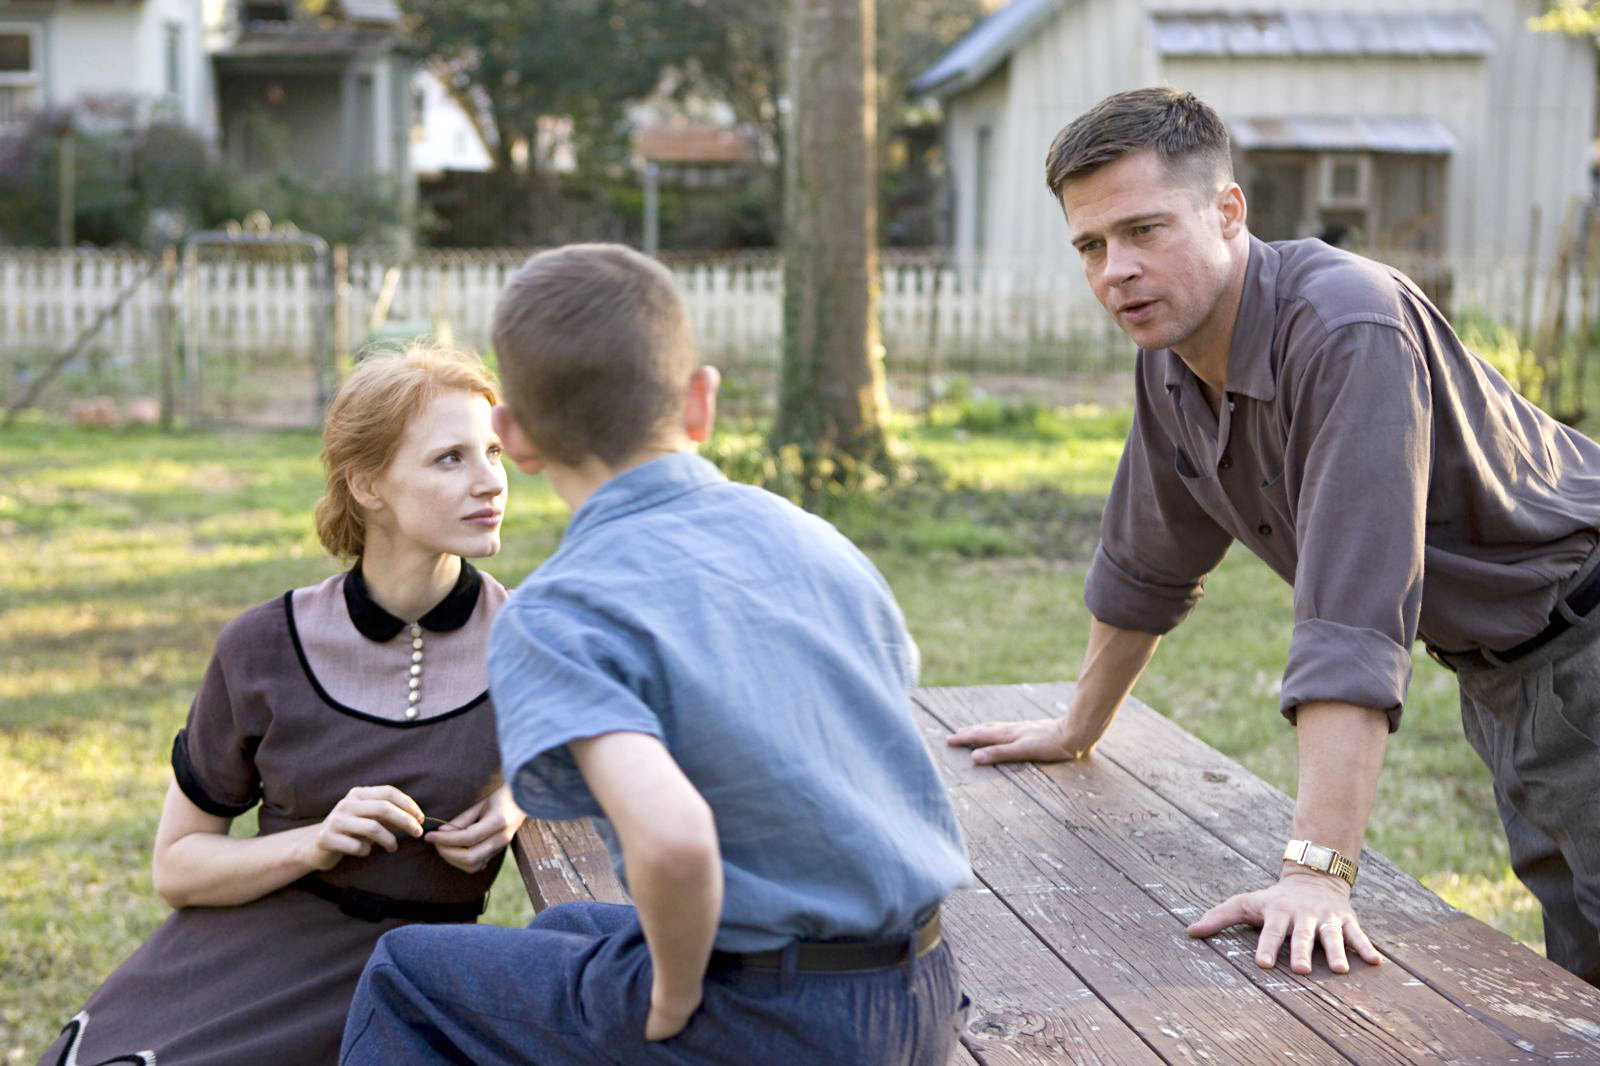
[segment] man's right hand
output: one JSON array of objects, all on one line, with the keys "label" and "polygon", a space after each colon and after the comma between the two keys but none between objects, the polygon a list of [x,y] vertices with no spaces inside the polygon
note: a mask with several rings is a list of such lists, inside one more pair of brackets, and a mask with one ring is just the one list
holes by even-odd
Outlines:
[{"label": "man's right hand", "polygon": [[1099,732],[1090,738],[1072,736],[1067,730],[1067,719],[1036,720],[989,722],[963,728],[950,736],[947,741],[948,745],[973,748],[972,761],[979,765],[1016,761],[1053,762],[1074,760],[1086,756],[1099,738]]}]

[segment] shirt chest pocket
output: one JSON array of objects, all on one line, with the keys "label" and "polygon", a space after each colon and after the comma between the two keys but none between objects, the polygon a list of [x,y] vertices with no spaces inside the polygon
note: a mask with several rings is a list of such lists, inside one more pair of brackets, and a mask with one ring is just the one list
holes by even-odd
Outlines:
[{"label": "shirt chest pocket", "polygon": [[1214,471],[1204,472],[1181,445],[1174,450],[1174,469],[1186,489],[1199,505],[1216,521],[1225,528],[1231,530],[1237,524],[1232,509],[1228,504],[1225,490]]}]

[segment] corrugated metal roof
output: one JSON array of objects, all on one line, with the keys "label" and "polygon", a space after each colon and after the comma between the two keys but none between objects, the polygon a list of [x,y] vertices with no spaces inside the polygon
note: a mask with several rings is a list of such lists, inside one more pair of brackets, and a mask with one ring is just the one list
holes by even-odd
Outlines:
[{"label": "corrugated metal roof", "polygon": [[1456,152],[1456,139],[1441,122],[1433,118],[1404,116],[1275,117],[1231,119],[1227,123],[1234,145],[1243,150],[1272,150],[1361,151],[1406,154],[1447,155]]},{"label": "corrugated metal roof", "polygon": [[1493,51],[1493,39],[1481,16],[1468,12],[1354,12],[1293,10],[1270,12],[1200,13],[1165,12],[1152,14],[1157,52],[1172,57],[1260,56],[1483,56]]},{"label": "corrugated metal roof", "polygon": [[1015,47],[1060,8],[1067,0],[1013,0],[1010,4],[987,17],[960,39],[908,87],[908,94],[946,96],[977,84],[1007,58]]}]

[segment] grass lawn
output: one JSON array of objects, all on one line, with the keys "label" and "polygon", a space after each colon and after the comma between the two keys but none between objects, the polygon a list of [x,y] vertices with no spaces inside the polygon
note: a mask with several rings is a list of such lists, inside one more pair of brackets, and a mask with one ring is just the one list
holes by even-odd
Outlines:
[{"label": "grass lawn", "polygon": [[[332,567],[315,541],[309,516],[320,489],[316,438],[307,432],[252,435],[77,430],[25,425],[0,434],[0,536],[7,563],[0,575],[0,968],[0,1062],[31,1062],[98,982],[162,919],[165,909],[148,882],[150,844],[169,772],[167,755],[219,628],[240,609],[324,577]],[[923,652],[926,685],[1066,680],[1077,672],[1088,624],[1080,589],[1101,503],[1126,431],[1127,413],[1090,410],[955,415],[906,430],[905,437],[943,476],[837,508],[834,517],[874,558],[897,591]],[[1510,875],[1486,773],[1461,737],[1452,679],[1419,655],[1404,727],[1392,740],[1369,841],[1450,901],[1537,947],[1541,940],[1536,906]],[[1294,736],[1275,708],[1292,615],[1288,588],[1245,551],[1237,548],[1210,581],[1207,597],[1190,622],[1168,637],[1135,694],[1282,789],[1294,789]],[[509,586],[527,574],[556,544],[566,515],[544,484],[513,473],[504,552],[486,567]],[[508,863],[487,919],[523,923],[531,916],[514,869]],[[718,443],[735,452],[743,442],[736,431]],[[234,829],[254,832],[249,816]]]}]

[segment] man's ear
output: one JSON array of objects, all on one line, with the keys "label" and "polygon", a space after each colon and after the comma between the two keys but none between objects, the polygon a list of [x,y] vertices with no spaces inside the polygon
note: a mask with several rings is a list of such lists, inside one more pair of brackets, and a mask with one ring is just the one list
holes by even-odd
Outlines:
[{"label": "man's ear", "polygon": [[702,443],[710,438],[715,423],[717,394],[720,384],[720,373],[715,367],[703,366],[695,371],[690,379],[685,402],[684,427],[686,434],[691,441]]},{"label": "man's ear", "polygon": [[491,413],[491,423],[495,433],[500,439],[504,453],[524,473],[536,475],[542,471],[545,462],[504,404],[493,406]]},{"label": "man's ear", "polygon": [[1220,190],[1217,196],[1216,205],[1222,220],[1222,235],[1224,239],[1231,239],[1245,228],[1247,207],[1242,188],[1235,182],[1230,182]]}]

